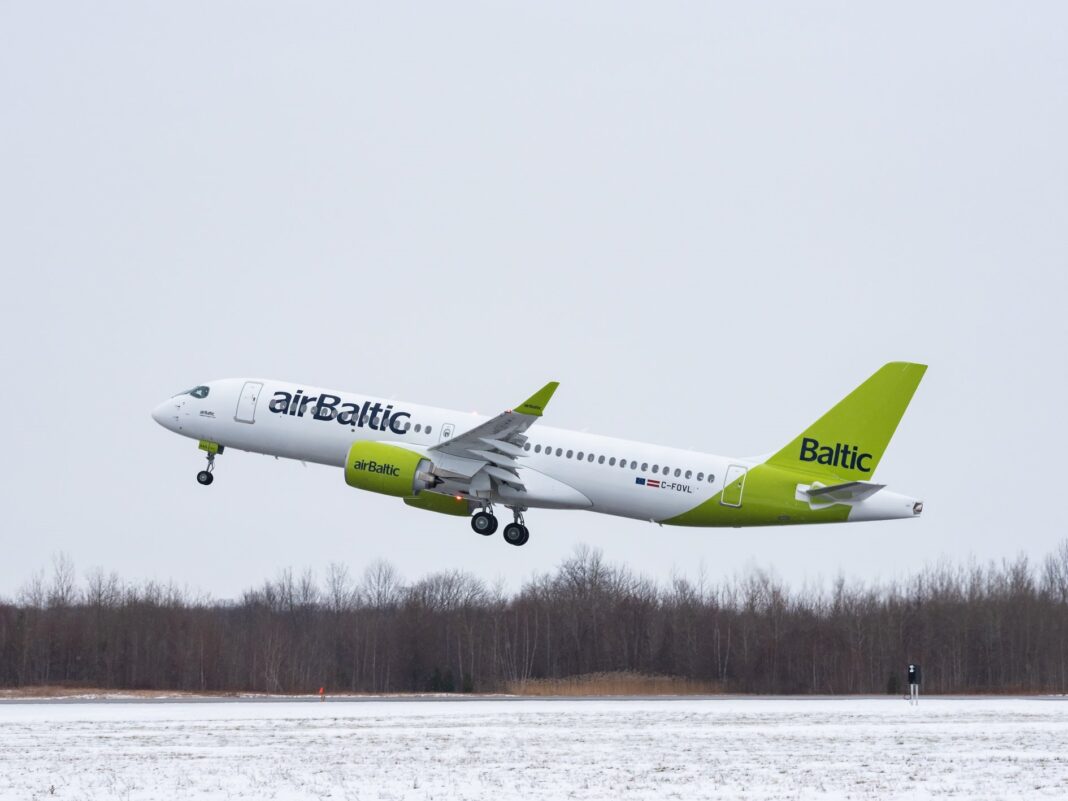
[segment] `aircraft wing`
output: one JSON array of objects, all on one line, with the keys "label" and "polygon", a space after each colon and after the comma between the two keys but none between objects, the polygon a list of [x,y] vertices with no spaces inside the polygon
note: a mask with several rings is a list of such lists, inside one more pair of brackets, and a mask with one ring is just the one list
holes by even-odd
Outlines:
[{"label": "aircraft wing", "polygon": [[429,455],[453,480],[469,478],[471,494],[477,496],[480,491],[489,491],[493,482],[506,484],[521,491],[525,489],[518,472],[519,460],[526,455],[523,447],[526,442],[525,431],[540,417],[560,383],[552,381],[520,405],[430,448]]}]

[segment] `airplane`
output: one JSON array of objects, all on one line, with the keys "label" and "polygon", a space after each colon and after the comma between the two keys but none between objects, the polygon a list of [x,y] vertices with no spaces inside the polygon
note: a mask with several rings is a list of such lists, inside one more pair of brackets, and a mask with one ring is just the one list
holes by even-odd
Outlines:
[{"label": "airplane", "polygon": [[229,448],[343,468],[347,486],[399,498],[416,509],[470,518],[472,530],[487,537],[498,530],[495,504],[511,511],[512,521],[503,527],[503,540],[518,547],[530,539],[523,513],[531,509],[585,510],[666,525],[716,527],[766,526],[914,518],[922,513],[923,503],[870,480],[927,367],[905,362],[887,363],[817,421],[776,452],[761,457],[725,457],[640,442],[554,428],[538,423],[559,384],[551,381],[520,405],[491,417],[254,377],[226,379],[196,386],[156,406],[151,415],[163,428],[198,441],[208,463],[196,476],[200,485],[212,485],[216,458]]}]

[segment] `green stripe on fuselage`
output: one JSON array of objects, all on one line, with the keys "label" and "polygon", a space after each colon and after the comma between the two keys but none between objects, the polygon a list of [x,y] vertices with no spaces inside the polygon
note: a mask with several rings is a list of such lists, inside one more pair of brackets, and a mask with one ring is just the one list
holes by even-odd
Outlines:
[{"label": "green stripe on fuselage", "polygon": [[[660,522],[667,525],[690,526],[754,526],[838,522],[847,521],[851,506],[839,504],[813,510],[807,501],[799,501],[795,499],[797,484],[811,484],[812,476],[763,464],[750,468],[744,477],[737,479],[720,492],[691,510]],[[744,479],[740,506],[723,505],[724,492],[729,498],[737,498],[739,485]]]},{"label": "green stripe on fuselage", "polygon": [[921,364],[892,361],[881,368],[801,434],[763,463],[749,469],[740,492],[738,486],[744,479],[738,478],[712,498],[684,513],[660,522],[673,525],[698,526],[754,526],[847,521],[852,506],[838,503],[813,509],[808,500],[797,500],[797,486],[870,480],[912,397],[927,368]]}]

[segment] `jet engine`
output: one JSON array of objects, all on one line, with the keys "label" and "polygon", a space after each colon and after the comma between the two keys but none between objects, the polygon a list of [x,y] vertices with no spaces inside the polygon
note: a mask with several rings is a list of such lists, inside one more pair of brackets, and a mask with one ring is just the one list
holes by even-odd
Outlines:
[{"label": "jet engine", "polygon": [[351,487],[398,497],[414,497],[420,490],[429,489],[442,482],[431,473],[432,462],[423,455],[399,446],[376,442],[357,441],[353,443],[348,452],[344,473],[346,483]]}]

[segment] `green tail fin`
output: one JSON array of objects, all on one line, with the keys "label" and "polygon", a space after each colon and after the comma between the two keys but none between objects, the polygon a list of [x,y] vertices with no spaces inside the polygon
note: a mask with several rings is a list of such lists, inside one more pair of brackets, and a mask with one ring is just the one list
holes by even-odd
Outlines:
[{"label": "green tail fin", "polygon": [[926,365],[902,362],[893,362],[885,365],[785,447],[768,460],[768,464],[792,469],[833,479],[862,480],[871,478],[913,395],[926,370]]}]

